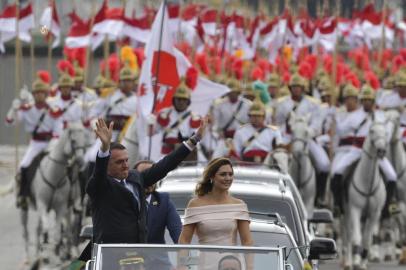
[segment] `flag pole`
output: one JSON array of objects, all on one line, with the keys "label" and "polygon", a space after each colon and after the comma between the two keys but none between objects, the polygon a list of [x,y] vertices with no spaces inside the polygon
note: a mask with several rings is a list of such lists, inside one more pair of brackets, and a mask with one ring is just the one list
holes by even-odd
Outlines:
[{"label": "flag pole", "polygon": [[[19,38],[19,24],[20,8],[20,4],[19,0],[15,0],[16,8],[16,22],[15,26],[16,32],[15,53],[15,96],[17,99],[19,95],[20,85],[20,79],[21,75],[20,72],[21,44]],[[15,134],[14,138],[15,144],[15,171],[16,175],[18,173],[19,155],[19,125],[15,125]]]},{"label": "flag pole", "polygon": [[[154,113],[156,103],[159,80],[160,58],[160,53],[158,53],[156,69],[156,79],[153,83],[154,99],[153,105],[151,113]],[[163,7],[161,20],[160,31],[158,47],[158,52],[162,51],[161,50],[162,44],[163,27],[166,10],[167,2],[167,0],[163,0]],[[148,158],[149,160],[151,156],[152,146],[152,132],[153,126],[149,124],[149,132],[148,136],[149,136],[148,154]]]},{"label": "flag pole", "polygon": [[36,80],[35,79],[35,59],[34,42],[34,36],[31,31],[31,38],[30,49],[31,71],[32,81]]},{"label": "flag pole", "polygon": [[379,71],[383,69],[382,65],[381,67],[384,57],[384,51],[386,47],[386,31],[385,22],[387,15],[387,1],[385,0],[383,0],[382,20],[382,30],[381,37],[380,50],[378,60],[378,69]]},{"label": "flag pole", "polygon": [[[91,65],[89,64],[91,52],[91,39],[89,43],[90,44],[86,47],[86,51],[85,55],[86,59],[84,70],[84,85],[86,86],[88,85],[89,75],[89,68],[91,68]],[[91,33],[95,18],[96,9],[96,5],[95,1],[97,0],[92,0],[91,5],[91,12],[90,31],[90,40],[91,38]],[[107,65],[107,63],[104,64]]]}]

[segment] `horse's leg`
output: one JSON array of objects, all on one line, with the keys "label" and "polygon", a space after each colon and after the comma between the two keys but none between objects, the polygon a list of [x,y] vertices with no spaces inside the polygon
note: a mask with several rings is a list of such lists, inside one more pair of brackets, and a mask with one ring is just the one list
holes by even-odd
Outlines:
[{"label": "horse's leg", "polygon": [[351,269],[352,265],[352,249],[351,236],[351,232],[352,230],[350,229],[352,225],[351,222],[349,210],[348,210],[344,212],[344,216],[340,218],[341,229],[341,233],[342,251],[343,260],[342,264],[344,269],[347,270]]},{"label": "horse's leg", "polygon": [[[371,262],[375,262],[377,263],[381,261],[381,236],[379,233],[380,229],[379,221],[377,225],[376,223],[372,231],[372,236],[371,247],[369,253],[369,259]],[[364,244],[363,247],[365,248]]]},{"label": "horse's leg", "polygon": [[351,226],[346,228],[349,229],[351,228],[350,238],[351,236],[350,241],[352,245],[352,259],[353,269],[356,270],[360,269],[361,261],[361,254],[362,250],[361,245],[361,209],[357,208],[355,205],[351,205],[351,198],[349,202],[350,207],[348,207],[350,222]]},{"label": "horse's leg", "polygon": [[[399,226],[401,229],[401,249],[402,247],[401,253],[399,259],[399,265],[406,265],[406,215],[405,211],[403,211],[400,218],[401,224],[401,226]],[[406,210],[405,208],[404,210]]]},{"label": "horse's leg", "polygon": [[26,262],[30,262],[29,247],[29,239],[28,220],[28,209],[25,209],[21,208],[20,213],[21,221],[23,229],[23,233],[24,245],[25,256],[24,261]]},{"label": "horse's leg", "polygon": [[362,243],[361,262],[360,269],[367,269],[368,257],[368,252],[370,248],[372,241],[372,236],[374,232],[374,231],[379,225],[379,214],[374,214],[371,210],[372,216],[368,218],[367,219],[364,226],[362,236]]}]

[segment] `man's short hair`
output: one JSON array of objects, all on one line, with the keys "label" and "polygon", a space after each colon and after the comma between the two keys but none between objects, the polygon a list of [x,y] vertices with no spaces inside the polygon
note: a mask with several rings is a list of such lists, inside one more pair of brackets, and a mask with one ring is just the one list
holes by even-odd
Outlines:
[{"label": "man's short hair", "polygon": [[134,166],[133,167],[134,170],[138,170],[138,167],[142,164],[151,164],[151,165],[155,163],[151,160],[141,160],[137,162],[136,162]]},{"label": "man's short hair", "polygon": [[242,269],[241,261],[235,256],[233,255],[226,255],[225,257],[221,258],[218,264],[218,269],[221,270],[222,268],[222,263],[227,260],[237,261],[239,266],[239,269]]},{"label": "man's short hair", "polygon": [[125,150],[126,148],[125,146],[120,143],[116,142],[112,142],[110,145],[110,151],[115,150]]}]

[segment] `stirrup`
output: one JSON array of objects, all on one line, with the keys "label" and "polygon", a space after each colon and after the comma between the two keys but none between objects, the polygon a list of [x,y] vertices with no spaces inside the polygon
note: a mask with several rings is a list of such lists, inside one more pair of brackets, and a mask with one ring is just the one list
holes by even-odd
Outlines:
[{"label": "stirrup", "polygon": [[390,203],[388,206],[388,211],[390,215],[396,215],[400,213],[400,210],[397,203]]}]

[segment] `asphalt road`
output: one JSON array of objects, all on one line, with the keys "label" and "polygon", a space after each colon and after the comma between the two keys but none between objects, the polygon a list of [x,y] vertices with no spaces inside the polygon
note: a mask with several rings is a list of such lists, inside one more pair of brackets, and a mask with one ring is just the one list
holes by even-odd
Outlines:
[{"label": "asphalt road", "polygon": [[[9,186],[11,180],[13,182],[14,170],[14,147],[0,146],[0,240],[0,270],[24,270],[28,269],[28,265],[24,263],[25,258],[24,245],[22,235],[22,228],[20,224],[19,212],[15,206],[15,196],[13,192],[4,195],[3,193],[5,188]],[[370,265],[369,270],[379,270],[383,269],[400,270],[405,270],[406,266],[398,266],[396,261],[391,263],[373,264]],[[339,260],[321,264],[319,269],[324,270],[336,270],[340,269]],[[37,222],[37,219],[34,213],[32,213],[29,220],[29,224],[31,235],[31,242],[33,245],[35,241],[33,232]],[[24,149],[20,149],[20,159],[21,157]],[[31,249],[31,253],[33,253],[33,249]]]}]

